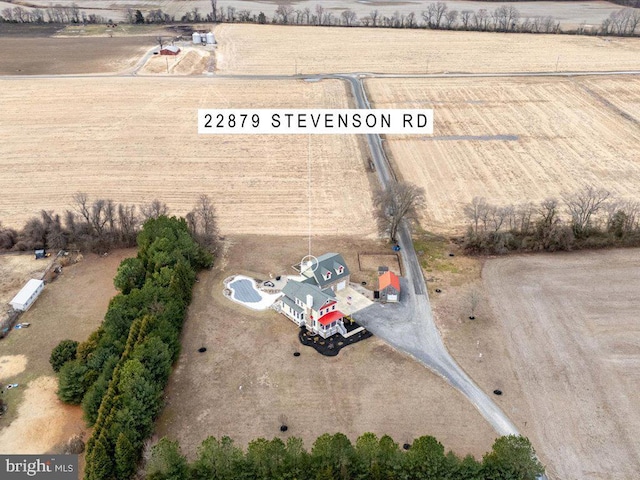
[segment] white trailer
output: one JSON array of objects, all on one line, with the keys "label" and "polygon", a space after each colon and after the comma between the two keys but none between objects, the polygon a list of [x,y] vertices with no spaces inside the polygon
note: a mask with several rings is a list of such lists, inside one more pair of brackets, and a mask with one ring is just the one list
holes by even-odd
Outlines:
[{"label": "white trailer", "polygon": [[42,280],[32,279],[27,282],[27,283],[10,302],[10,305],[17,311],[27,311],[38,297],[44,288],[44,283]]}]

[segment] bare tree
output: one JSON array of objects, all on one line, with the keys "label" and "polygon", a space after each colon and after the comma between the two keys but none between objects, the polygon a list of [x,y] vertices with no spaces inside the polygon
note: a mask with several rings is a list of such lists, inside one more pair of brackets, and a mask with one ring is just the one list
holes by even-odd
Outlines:
[{"label": "bare tree", "polygon": [[450,10],[446,12],[445,17],[445,22],[444,24],[445,28],[450,29],[454,27],[455,27],[457,21],[458,15],[458,11],[456,10]]},{"label": "bare tree", "polygon": [[185,218],[190,229],[195,238],[203,245],[213,251],[217,248],[218,231],[215,208],[209,197],[205,194],[201,194],[198,198],[193,210],[187,214]]},{"label": "bare tree", "polygon": [[379,14],[378,10],[374,10],[370,12],[369,17],[371,18],[372,26],[375,27],[379,24],[378,23]]},{"label": "bare tree", "polygon": [[275,11],[275,15],[280,18],[280,23],[284,24],[288,24],[291,16],[294,12],[294,8],[292,6],[283,4],[279,4]]},{"label": "bare tree", "polygon": [[610,196],[610,192],[603,189],[597,189],[592,186],[586,186],[581,190],[564,198],[565,203],[571,215],[574,234],[578,236],[582,234],[590,227],[593,216],[597,213]]},{"label": "bare tree", "polygon": [[476,310],[482,298],[481,292],[475,287],[472,287],[467,293],[467,299],[469,303],[470,311],[470,319],[474,319]]},{"label": "bare tree", "polygon": [[472,19],[475,30],[479,30],[484,31],[487,29],[489,15],[486,9],[480,9],[473,14]]},{"label": "bare tree", "polygon": [[212,10],[211,17],[213,22],[215,23],[218,21],[217,4],[217,0],[211,0],[211,6]]},{"label": "bare tree", "polygon": [[169,209],[166,203],[162,202],[158,199],[154,199],[150,204],[142,205],[140,209],[144,220],[145,221],[152,218],[157,218],[160,216],[166,215],[169,213]]},{"label": "bare tree", "polygon": [[473,11],[469,10],[462,10],[460,16],[463,27],[466,30],[470,29],[469,28],[470,21],[472,17],[473,13]]},{"label": "bare tree", "polygon": [[540,207],[538,211],[540,217],[539,224],[544,227],[551,226],[559,221],[558,216],[558,200],[554,198],[549,198],[540,203]]},{"label": "bare tree", "polygon": [[416,16],[414,12],[410,12],[406,17],[406,27],[409,28],[416,28],[417,25]]},{"label": "bare tree", "polygon": [[479,223],[482,221],[486,231],[486,220],[491,207],[487,203],[485,198],[475,196],[470,204],[465,206],[463,210],[468,219],[471,220],[475,234],[479,233]]},{"label": "bare tree", "polygon": [[418,209],[423,208],[426,200],[424,189],[408,182],[399,182],[389,186],[386,190],[379,190],[374,197],[374,203],[377,209],[376,214],[380,227],[382,231],[388,232],[391,240],[395,241],[398,229],[404,219],[409,219],[414,217]]},{"label": "bare tree", "polygon": [[124,205],[120,204],[118,207],[118,228],[120,235],[120,240],[126,244],[132,244],[136,238],[138,226],[138,219],[135,205]]},{"label": "bare tree", "polygon": [[341,13],[342,20],[344,25],[347,26],[352,26],[355,24],[357,16],[356,13],[349,9],[347,9]]},{"label": "bare tree", "polygon": [[324,17],[324,8],[321,4],[317,4],[315,8],[317,20],[317,25],[323,25]]}]

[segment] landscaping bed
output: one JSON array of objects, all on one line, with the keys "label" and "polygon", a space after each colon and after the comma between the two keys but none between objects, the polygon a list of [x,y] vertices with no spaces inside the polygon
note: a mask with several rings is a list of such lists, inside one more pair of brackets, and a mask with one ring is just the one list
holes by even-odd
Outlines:
[{"label": "landscaping bed", "polygon": [[[302,344],[313,348],[319,353],[325,356],[337,356],[341,349],[345,347],[366,339],[372,336],[372,333],[366,330],[366,329],[348,338],[343,337],[341,334],[337,333],[325,339],[318,335],[308,331],[305,327],[300,327],[299,338]],[[354,321],[347,330],[352,330],[361,326]]]}]

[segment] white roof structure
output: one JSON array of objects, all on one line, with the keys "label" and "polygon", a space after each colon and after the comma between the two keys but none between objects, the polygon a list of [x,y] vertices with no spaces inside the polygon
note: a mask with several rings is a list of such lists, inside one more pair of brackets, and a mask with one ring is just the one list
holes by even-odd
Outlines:
[{"label": "white roof structure", "polygon": [[37,291],[42,289],[44,282],[41,280],[34,279],[30,279],[26,284],[11,301],[10,303],[15,309],[17,305],[18,306],[27,306],[36,298],[32,298]]}]

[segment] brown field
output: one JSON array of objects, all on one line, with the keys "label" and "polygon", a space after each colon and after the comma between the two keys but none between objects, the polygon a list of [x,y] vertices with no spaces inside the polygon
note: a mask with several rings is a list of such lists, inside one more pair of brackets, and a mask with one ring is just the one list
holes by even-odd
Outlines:
[{"label": "brown field", "polygon": [[[228,238],[231,243],[217,269],[201,273],[183,333],[182,352],[169,383],[166,406],[157,424],[156,435],[177,438],[186,454],[193,459],[197,446],[207,437],[229,435],[243,446],[256,437],[293,436],[301,437],[309,448],[316,437],[326,432],[343,432],[353,440],[363,433],[389,434],[401,444],[422,435],[434,435],[448,448],[460,454],[473,453],[477,458],[490,448],[496,433],[464,397],[415,361],[394,351],[379,339],[371,338],[341,351],[337,357],[324,357],[299,343],[297,327],[286,318],[271,311],[259,313],[251,311],[224,298],[222,294],[222,279],[237,272],[265,279],[270,274],[294,273],[289,266],[308,252],[306,238],[248,236]],[[357,282],[366,277],[357,272],[357,252],[378,251],[382,245],[369,241],[325,237],[314,242],[311,252],[340,251],[352,271],[352,281]],[[285,414],[289,430],[284,436],[279,431],[279,416]],[[209,349],[203,354],[196,352],[202,345]],[[301,351],[301,357],[292,356],[295,351]]]},{"label": "brown field", "polygon": [[104,38],[95,37],[85,38],[28,38],[0,36],[0,48],[3,52],[3,60],[0,64],[0,75],[55,75],[120,72],[133,68],[143,54],[155,45],[155,38],[139,36]]},{"label": "brown field", "polygon": [[519,72],[552,71],[565,71],[576,71],[637,69],[640,52],[640,38],[629,39],[576,36],[509,34],[474,32],[456,32],[424,30],[308,27],[224,24],[216,27],[214,31],[217,37],[216,64],[219,73],[274,74],[349,72],[401,73],[482,72]]},{"label": "brown field", "polygon": [[[638,366],[640,362],[640,331],[636,318],[640,302],[637,295],[640,250],[629,249],[586,253],[523,255],[484,260],[455,255],[446,268],[431,271],[430,292],[435,286],[441,288],[443,293],[431,295],[436,321],[448,348],[456,360],[485,392],[500,388],[504,395],[493,398],[535,446],[552,479],[581,480],[625,480],[634,478],[640,464],[637,434],[640,428],[640,402],[636,393],[640,385]],[[469,293],[473,288],[482,294],[474,320],[469,320]]]},{"label": "brown field", "polygon": [[635,478],[640,467],[640,449],[637,438],[640,427],[640,399],[637,394],[640,389],[640,329],[636,317],[640,308],[639,287],[640,249],[556,255],[518,256],[487,261],[483,272],[484,283],[500,334],[492,337],[494,342],[504,346],[520,387],[512,392],[522,396],[532,414],[530,424],[532,439],[549,464],[553,478],[610,480]]},{"label": "brown field", "polygon": [[586,184],[606,188],[620,198],[640,199],[637,186],[640,181],[640,116],[640,78],[631,76],[602,79],[597,77],[573,79],[539,78],[517,79],[372,79],[365,82],[376,108],[434,108],[435,136],[423,137],[395,136],[387,138],[386,145],[396,172],[425,188],[428,207],[424,213],[424,228],[433,231],[460,232],[466,224],[462,208],[476,196],[485,197],[489,202],[501,204],[535,201],[576,191]]},{"label": "brown field", "polygon": [[121,260],[134,254],[132,250],[114,251],[106,257],[87,255],[81,263],[65,268],[56,281],[48,285],[28,312],[20,316],[20,321],[32,323],[28,329],[14,330],[4,339],[0,340],[3,355],[0,359],[0,377],[3,383],[18,383],[20,387],[5,391],[4,397],[10,409],[0,420],[0,451],[14,453],[36,453],[59,452],[63,443],[74,434],[86,432],[80,407],[64,405],[56,397],[57,382],[49,363],[50,352],[62,339],[84,340],[99,326],[106,312],[109,300],[116,294],[112,279]]},{"label": "brown field", "polygon": [[[29,217],[44,208],[62,212],[69,208],[73,192],[84,191],[91,197],[111,198],[115,201],[139,204],[158,198],[166,202],[174,214],[184,214],[192,208],[199,194],[206,193],[214,200],[222,233],[306,234],[308,229],[307,176],[308,137],[304,136],[268,136],[262,137],[197,135],[197,108],[244,108],[248,107],[343,108],[349,105],[345,86],[341,81],[305,82],[301,80],[247,82],[206,78],[134,78],[36,79],[3,80],[3,141],[0,145],[0,218],[5,225],[20,226]],[[312,225],[314,234],[370,235],[375,233],[369,181],[358,139],[353,136],[312,136],[310,143],[312,190]]]}]

